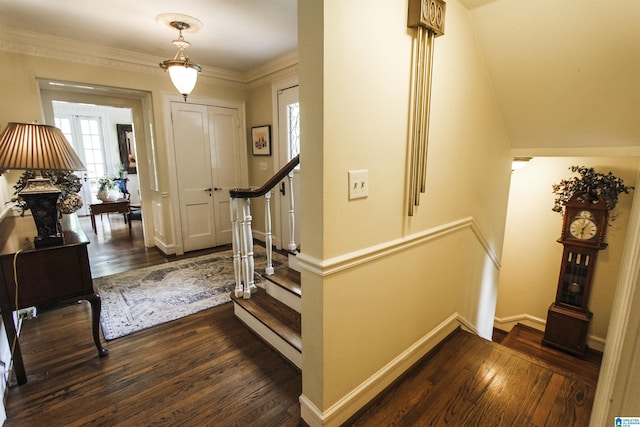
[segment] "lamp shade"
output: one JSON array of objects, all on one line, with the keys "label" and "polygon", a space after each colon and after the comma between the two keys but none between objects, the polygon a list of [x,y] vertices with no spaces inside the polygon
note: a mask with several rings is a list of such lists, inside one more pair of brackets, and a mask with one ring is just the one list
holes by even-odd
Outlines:
[{"label": "lamp shade", "polygon": [[53,126],[33,123],[29,124],[12,122],[8,124],[0,138],[0,169],[43,170],[86,170],[84,165],[67,140],[61,130]]}]

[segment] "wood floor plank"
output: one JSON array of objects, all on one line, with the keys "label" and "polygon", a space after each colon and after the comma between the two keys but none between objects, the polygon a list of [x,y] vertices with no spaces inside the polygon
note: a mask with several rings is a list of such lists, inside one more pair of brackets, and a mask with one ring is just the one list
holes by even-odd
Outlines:
[{"label": "wood floor plank", "polygon": [[[80,420],[89,421],[94,425],[135,422],[139,425],[146,425],[151,419],[175,425],[183,420],[205,420],[217,411],[228,419],[235,419],[248,396],[274,383],[292,383],[277,400],[282,406],[279,412],[286,413],[297,404],[297,399],[301,392],[300,374],[273,352],[233,317],[232,308],[230,304],[212,310],[215,315],[208,317],[211,311],[202,312],[171,325],[162,325],[163,331],[143,331],[139,337],[131,336],[109,342],[110,356],[100,360],[92,353],[82,366],[66,363],[64,370],[56,366],[43,361],[44,366],[35,365],[25,357],[28,371],[36,379],[24,385],[11,387],[7,408],[10,415],[6,426],[19,425],[53,419],[53,425],[72,425]],[[23,339],[25,347],[29,347],[28,324]],[[82,316],[83,306],[64,308],[77,311]],[[218,319],[216,328],[210,325],[211,317]],[[222,339],[218,329],[228,330]],[[273,397],[268,397],[269,407],[274,405]],[[36,321],[47,321],[45,314]],[[40,370],[53,371],[39,375]],[[213,335],[218,335],[214,341],[209,338]],[[46,313],[55,318],[55,312]],[[84,309],[84,316],[91,314]],[[70,335],[68,339],[78,339]]]}]

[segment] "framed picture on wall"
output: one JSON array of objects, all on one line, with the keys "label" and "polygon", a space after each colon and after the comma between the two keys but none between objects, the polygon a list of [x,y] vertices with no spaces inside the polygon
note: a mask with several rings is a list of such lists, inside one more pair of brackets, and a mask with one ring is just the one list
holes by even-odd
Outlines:
[{"label": "framed picture on wall", "polygon": [[270,125],[263,125],[265,126],[252,127],[251,131],[252,149],[252,154],[256,156],[270,156],[271,152]]},{"label": "framed picture on wall", "polygon": [[132,125],[126,124],[117,124],[118,145],[120,156],[120,160],[122,164],[130,174],[136,174],[137,172],[135,155],[135,151],[133,146],[134,142],[133,136]]}]

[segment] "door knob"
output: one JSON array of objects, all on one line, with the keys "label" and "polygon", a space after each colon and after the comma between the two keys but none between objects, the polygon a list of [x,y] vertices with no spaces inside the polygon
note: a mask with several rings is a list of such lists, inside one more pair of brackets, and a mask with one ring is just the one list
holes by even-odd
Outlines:
[{"label": "door knob", "polygon": [[285,187],[285,183],[283,182],[281,182],[280,188],[280,192],[283,196],[286,195]]},{"label": "door knob", "polygon": [[203,191],[207,192],[211,192],[212,190],[212,188],[208,188]]}]

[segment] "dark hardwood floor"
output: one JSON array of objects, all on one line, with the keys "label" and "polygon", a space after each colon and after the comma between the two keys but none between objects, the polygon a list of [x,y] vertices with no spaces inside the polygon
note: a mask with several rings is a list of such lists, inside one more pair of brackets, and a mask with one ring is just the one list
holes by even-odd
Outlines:
[{"label": "dark hardwood floor", "polygon": [[482,339],[469,333],[459,330],[448,338],[439,348],[417,364],[399,381],[364,411],[345,425],[352,426],[559,426],[583,427],[588,425],[597,379],[577,374],[502,345]]},{"label": "dark hardwood floor", "polygon": [[[300,421],[301,374],[234,318],[232,306],[228,304],[108,342],[109,356],[99,359],[89,331],[90,311],[87,303],[80,304],[40,313],[37,318],[25,321],[20,340],[29,382],[23,386],[11,385],[7,397],[7,426],[139,426],[143,425],[226,426],[296,426]],[[569,371],[562,363],[572,364],[572,355],[568,362],[559,362],[564,354],[542,361],[536,335],[528,330],[514,338],[504,337],[520,348],[514,350],[461,331],[454,334],[415,366],[370,405],[345,424],[356,426],[583,426],[588,425],[598,368]],[[97,220],[98,233],[94,234],[87,218],[81,220],[92,242],[89,246],[92,272],[94,277],[171,261],[157,250],[143,248],[141,224],[135,221],[131,239],[120,215]]]},{"label": "dark hardwood floor", "polygon": [[[88,247],[92,274],[94,278],[118,273],[148,266],[169,262],[176,259],[176,256],[166,256],[156,248],[144,248],[142,222],[134,220],[131,224],[131,236],[121,214],[103,214],[102,217],[96,217],[96,232],[91,228],[90,217],[80,217],[80,221],[91,242]],[[229,249],[231,245],[227,245],[213,249],[189,252],[180,258],[197,256],[216,251]]]}]

